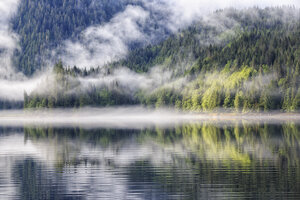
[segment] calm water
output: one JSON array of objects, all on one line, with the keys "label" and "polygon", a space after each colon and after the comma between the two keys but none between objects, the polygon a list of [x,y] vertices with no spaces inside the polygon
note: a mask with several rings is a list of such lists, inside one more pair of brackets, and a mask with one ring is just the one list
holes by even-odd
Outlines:
[{"label": "calm water", "polygon": [[0,199],[300,199],[300,125],[288,122],[278,125],[265,123],[243,124],[219,124],[207,123],[175,125],[167,128],[152,126],[146,128],[132,129],[97,128],[91,129],[74,127],[62,128],[32,126],[17,128],[0,127]]}]

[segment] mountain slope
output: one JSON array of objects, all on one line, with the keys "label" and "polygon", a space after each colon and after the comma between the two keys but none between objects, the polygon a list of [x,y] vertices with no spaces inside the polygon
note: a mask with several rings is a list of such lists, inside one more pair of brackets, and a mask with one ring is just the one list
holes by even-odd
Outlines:
[{"label": "mountain slope", "polygon": [[[151,45],[145,48],[132,51],[127,58],[116,63],[116,65],[123,65],[128,67],[132,70],[146,72],[153,66],[167,63],[169,66],[173,67],[181,61],[187,59],[194,59],[195,65],[192,70],[191,73],[205,69],[209,70],[209,66],[214,65],[218,65],[222,67],[228,63],[236,60],[239,65],[243,63],[249,65],[254,65],[258,67],[263,64],[272,65],[277,62],[282,66],[289,58],[293,62],[289,64],[296,66],[297,50],[299,46],[299,41],[297,37],[299,36],[299,10],[292,8],[284,7],[282,8],[271,8],[263,9],[253,8],[249,10],[220,10],[210,17],[220,21],[216,24],[210,23],[210,21],[200,21],[191,26],[178,34],[172,36],[158,45]],[[290,17],[284,18],[283,13],[291,13]]]},{"label": "mountain slope", "polygon": [[89,0],[66,0],[21,0],[17,14],[12,20],[13,30],[20,35],[20,50],[16,51],[14,60],[16,68],[28,75],[33,74],[38,69],[40,69],[43,62],[43,57],[47,50],[51,50],[58,46],[62,41],[71,38],[76,38],[80,32],[91,25],[100,24],[108,21],[117,13],[125,9],[125,7],[131,2],[124,0],[116,0],[112,1],[106,0],[99,1]]},{"label": "mountain slope", "polygon": [[[300,35],[299,10],[284,7],[284,8],[253,9],[240,11],[236,10],[226,10],[216,12],[214,17],[219,20],[218,24],[211,24],[201,21],[158,44],[132,51],[126,59],[111,64],[104,68],[92,69],[88,71],[75,68],[63,68],[61,63],[55,67],[56,80],[61,83],[62,87],[55,87],[49,91],[42,94],[35,92],[25,97],[25,107],[41,107],[100,105],[134,104],[139,103],[157,107],[164,106],[174,106],[181,109],[196,110],[212,110],[217,108],[234,109],[238,111],[259,110],[274,110],[295,111],[299,109],[300,103],[299,74],[300,60]],[[139,82],[124,81],[118,70],[119,66],[125,66],[139,73],[127,73],[125,79],[135,79]],[[94,81],[89,82],[88,86],[82,87],[82,78],[89,79],[105,80],[106,76],[111,82],[98,84]],[[162,80],[159,84],[155,76],[161,76]],[[286,17],[279,13],[288,13],[293,13]],[[168,74],[167,78],[162,75]],[[159,72],[154,75],[155,70]],[[251,16],[250,13],[257,13]],[[98,74],[102,74],[99,78]]]}]

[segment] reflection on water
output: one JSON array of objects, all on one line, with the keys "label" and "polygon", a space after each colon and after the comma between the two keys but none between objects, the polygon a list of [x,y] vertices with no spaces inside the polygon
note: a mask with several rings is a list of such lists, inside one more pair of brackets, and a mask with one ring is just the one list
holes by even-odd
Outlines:
[{"label": "reflection on water", "polygon": [[0,133],[0,197],[4,199],[244,199],[248,198],[271,199],[300,199],[300,125],[289,123],[278,125],[264,123],[248,124],[223,124],[201,123],[180,125],[170,128],[162,128],[156,127],[141,129],[107,129],[56,128],[26,127],[17,129],[1,128]]}]

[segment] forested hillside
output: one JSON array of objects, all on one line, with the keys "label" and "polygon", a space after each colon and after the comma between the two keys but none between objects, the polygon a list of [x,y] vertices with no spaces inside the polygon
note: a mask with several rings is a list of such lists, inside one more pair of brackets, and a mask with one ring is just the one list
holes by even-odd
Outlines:
[{"label": "forested hillside", "polygon": [[[285,8],[272,8],[262,9],[254,8],[250,10],[239,11],[230,9],[214,13],[215,20],[220,20],[219,24],[212,24],[201,21],[196,23],[180,33],[173,36],[158,45],[151,45],[146,48],[134,50],[129,54],[128,58],[117,63],[128,67],[136,71],[146,71],[153,66],[157,65],[166,64],[171,67],[177,64],[183,60],[195,58],[196,62],[191,71],[191,73],[202,70],[211,70],[212,65],[215,66],[223,67],[229,62],[237,61],[238,66],[242,64],[259,66],[264,64],[269,65],[278,64],[283,66],[289,60],[293,62],[289,65],[295,65],[297,61],[295,59],[299,42],[297,36],[299,36],[299,17],[292,16],[282,19],[285,17],[283,13],[288,12],[294,13],[300,11],[293,8]],[[251,16],[251,12],[257,13],[255,17]],[[274,12],[283,14],[275,15]]]},{"label": "forested hillside", "polygon": [[43,64],[43,60],[47,55],[47,51],[50,51],[59,45],[64,40],[71,38],[76,38],[80,32],[91,25],[100,24],[108,21],[117,13],[125,9],[126,5],[130,4],[133,1],[127,0],[113,0],[115,1],[105,0],[98,1],[92,0],[21,0],[17,14],[12,20],[13,30],[20,35],[20,48],[15,53],[14,62],[17,69],[28,75],[32,75],[37,69],[40,69]]},{"label": "forested hillside", "polygon": [[[253,8],[256,13],[255,17],[248,14],[251,12],[232,10],[219,11],[215,13],[219,20],[223,18],[227,20],[222,27],[200,21],[172,36],[157,45],[151,45],[144,48],[133,50],[126,59],[112,63],[100,69],[82,70],[64,67],[59,62],[54,69],[55,85],[47,92],[40,93],[36,91],[31,94],[25,94],[25,107],[77,107],[91,105],[143,104],[156,107],[167,106],[190,110],[202,110],[206,111],[218,108],[240,111],[265,111],[272,110],[297,111],[300,106],[300,91],[299,87],[300,81],[300,30],[299,15],[291,15],[287,17],[279,13],[300,13],[294,8],[271,8],[263,9]],[[128,85],[124,84],[117,78],[108,85],[103,84],[99,85],[91,83],[83,88],[79,80],[83,77],[95,77],[100,72],[105,75],[109,75],[120,66],[124,66],[144,76],[148,76],[153,69],[159,68],[162,73],[171,74],[169,81],[154,88],[141,88],[128,92]]]}]

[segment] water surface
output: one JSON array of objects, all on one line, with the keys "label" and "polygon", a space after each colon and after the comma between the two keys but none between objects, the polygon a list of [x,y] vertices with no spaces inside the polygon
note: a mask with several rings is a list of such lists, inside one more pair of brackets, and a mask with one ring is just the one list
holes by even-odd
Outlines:
[{"label": "water surface", "polygon": [[96,127],[92,128],[72,126],[46,126],[28,125],[10,128],[6,126],[0,127],[0,193],[1,199],[300,199],[300,127],[298,123],[286,121],[280,124],[259,121],[251,123],[234,122],[230,123],[210,122],[202,122],[182,123],[165,126],[155,125],[126,127]]}]

